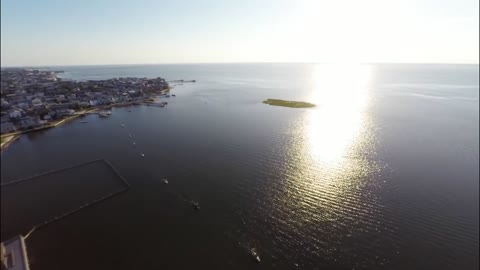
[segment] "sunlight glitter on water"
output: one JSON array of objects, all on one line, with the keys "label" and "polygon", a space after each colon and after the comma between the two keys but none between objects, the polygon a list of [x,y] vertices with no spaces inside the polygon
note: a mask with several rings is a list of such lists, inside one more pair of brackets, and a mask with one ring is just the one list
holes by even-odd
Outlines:
[{"label": "sunlight glitter on water", "polygon": [[365,65],[317,65],[312,72],[312,79],[313,83],[310,99],[319,107],[310,111],[306,121],[306,135],[308,138],[310,152],[310,156],[317,161],[327,164],[338,165],[349,151],[361,138],[358,138],[366,120],[366,116],[365,109],[367,108],[369,100],[369,90],[368,86],[372,76],[372,67]]},{"label": "sunlight glitter on water", "polygon": [[367,112],[370,100],[369,87],[373,72],[371,67],[366,65],[317,65],[312,70],[312,80],[310,96],[307,100],[317,104],[316,108],[306,110],[300,121],[292,126],[292,130],[296,130],[294,140],[290,146],[288,157],[289,168],[288,172],[290,185],[285,186],[290,196],[287,200],[305,210],[308,214],[302,218],[311,219],[313,214],[322,209],[323,213],[332,212],[321,217],[316,217],[316,221],[340,218],[344,215],[337,216],[334,212],[343,211],[345,206],[355,208],[355,203],[362,196],[365,187],[371,184],[367,180],[370,174],[374,173],[378,168],[365,158],[373,149],[371,133],[368,128],[371,121]]}]

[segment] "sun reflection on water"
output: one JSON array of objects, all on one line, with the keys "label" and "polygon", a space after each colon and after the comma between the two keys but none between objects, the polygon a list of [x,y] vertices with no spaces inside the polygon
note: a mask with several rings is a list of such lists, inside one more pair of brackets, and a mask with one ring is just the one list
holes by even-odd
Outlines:
[{"label": "sun reflection on water", "polygon": [[323,163],[327,166],[338,166],[342,161],[356,141],[365,119],[365,110],[369,102],[368,87],[372,74],[371,66],[365,65],[316,65],[312,72],[312,91],[309,100],[316,104],[317,108],[309,112],[306,123],[306,135],[308,139],[309,149],[310,154],[313,159]]},{"label": "sun reflection on water", "polygon": [[368,65],[315,65],[312,70],[310,90],[301,100],[317,104],[315,108],[300,110],[289,127],[289,132],[283,137],[280,154],[276,155],[279,166],[273,174],[279,177],[278,182],[271,182],[265,187],[267,203],[263,204],[267,216],[279,217],[274,223],[282,245],[298,248],[296,244],[301,241],[301,248],[307,247],[309,254],[315,254],[329,261],[335,262],[351,255],[362,257],[364,261],[371,260],[377,262],[382,259],[377,256],[372,258],[353,250],[349,250],[348,243],[357,242],[378,233],[380,229],[386,231],[392,229],[377,222],[372,222],[372,218],[382,214],[383,204],[376,191],[382,186],[379,181],[384,169],[382,162],[377,159],[376,151],[375,124],[368,109],[372,100],[369,91],[374,69]]},{"label": "sun reflection on water", "polygon": [[[318,65],[313,68],[311,90],[305,100],[316,104],[316,107],[305,111],[304,119],[291,128],[295,131],[295,137],[289,149],[287,160],[289,167],[286,173],[290,184],[286,186],[288,196],[287,201],[308,212],[315,213],[318,206],[326,210],[336,211],[339,207],[339,202],[343,201],[347,205],[354,202],[361,196],[363,187],[370,184],[366,180],[377,169],[368,156],[374,152],[367,109],[370,100],[369,93],[369,84],[372,78],[373,69],[369,65]],[[309,214],[300,218],[310,219]]]}]

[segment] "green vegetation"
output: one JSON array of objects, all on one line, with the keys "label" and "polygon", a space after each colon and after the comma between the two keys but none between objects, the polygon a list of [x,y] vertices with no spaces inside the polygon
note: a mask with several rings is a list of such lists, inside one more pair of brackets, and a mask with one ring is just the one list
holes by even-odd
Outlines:
[{"label": "green vegetation", "polygon": [[264,105],[265,104],[276,106],[280,106],[294,108],[306,108],[315,107],[316,105],[311,103],[296,101],[291,101],[276,99],[268,99],[263,101]]}]

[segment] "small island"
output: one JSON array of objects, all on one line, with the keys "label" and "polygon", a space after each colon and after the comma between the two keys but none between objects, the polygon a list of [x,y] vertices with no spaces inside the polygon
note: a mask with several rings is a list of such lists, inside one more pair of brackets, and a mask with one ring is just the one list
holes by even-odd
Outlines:
[{"label": "small island", "polygon": [[308,108],[315,107],[316,105],[311,103],[296,101],[290,101],[278,99],[268,99],[263,101],[264,105],[265,104],[276,106],[280,106],[294,108]]}]

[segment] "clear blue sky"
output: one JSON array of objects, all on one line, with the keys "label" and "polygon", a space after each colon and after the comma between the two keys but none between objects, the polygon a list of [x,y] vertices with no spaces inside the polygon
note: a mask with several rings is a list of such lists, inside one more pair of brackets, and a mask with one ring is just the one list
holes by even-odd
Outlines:
[{"label": "clear blue sky", "polygon": [[55,0],[1,0],[1,66],[170,63],[225,62],[385,62],[478,63],[479,59],[479,4],[478,0],[395,0],[330,0],[202,0],[194,1],[174,0],[170,1],[148,0],[85,0],[79,1]]}]

